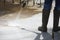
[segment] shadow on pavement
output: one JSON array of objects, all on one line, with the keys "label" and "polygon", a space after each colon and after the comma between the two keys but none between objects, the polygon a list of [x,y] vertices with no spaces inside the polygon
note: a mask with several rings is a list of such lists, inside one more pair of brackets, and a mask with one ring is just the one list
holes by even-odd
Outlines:
[{"label": "shadow on pavement", "polygon": [[54,40],[60,40],[60,32],[55,32],[54,35]]},{"label": "shadow on pavement", "polygon": [[34,40],[52,40],[51,34],[50,34],[46,32],[39,33],[37,32],[28,30],[24,28],[20,28],[23,30],[25,30],[36,34],[37,35]]}]

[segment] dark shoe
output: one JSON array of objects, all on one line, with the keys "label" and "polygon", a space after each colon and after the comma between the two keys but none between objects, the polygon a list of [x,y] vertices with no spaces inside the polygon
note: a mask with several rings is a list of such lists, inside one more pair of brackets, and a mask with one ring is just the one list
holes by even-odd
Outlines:
[{"label": "dark shoe", "polygon": [[38,26],[38,30],[43,32],[47,32],[47,28],[39,27]]},{"label": "dark shoe", "polygon": [[56,28],[55,29],[54,27],[53,32],[57,32],[60,31],[60,27]]}]

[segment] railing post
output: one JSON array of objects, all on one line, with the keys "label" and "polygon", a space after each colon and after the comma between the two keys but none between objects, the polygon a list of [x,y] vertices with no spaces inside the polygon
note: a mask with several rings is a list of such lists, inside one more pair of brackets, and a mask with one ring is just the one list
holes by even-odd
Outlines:
[{"label": "railing post", "polygon": [[5,2],[7,1],[4,0],[4,10],[5,8]]},{"label": "railing post", "polygon": [[42,5],[41,0],[40,1],[40,7],[42,7]]},{"label": "railing post", "polygon": [[12,3],[14,3],[14,0],[12,0]]},{"label": "railing post", "polygon": [[21,0],[20,1],[20,6],[21,4]]},{"label": "railing post", "polygon": [[35,0],[33,0],[33,7],[35,4]]}]

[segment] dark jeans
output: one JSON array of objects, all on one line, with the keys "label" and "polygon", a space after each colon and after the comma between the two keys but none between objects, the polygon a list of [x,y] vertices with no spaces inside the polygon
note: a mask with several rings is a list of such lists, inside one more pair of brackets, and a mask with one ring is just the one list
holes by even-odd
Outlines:
[{"label": "dark jeans", "polygon": [[[44,9],[49,10],[52,8],[52,4],[53,0],[45,0],[44,5]],[[55,0],[55,8],[56,10],[60,10],[60,0]]]}]

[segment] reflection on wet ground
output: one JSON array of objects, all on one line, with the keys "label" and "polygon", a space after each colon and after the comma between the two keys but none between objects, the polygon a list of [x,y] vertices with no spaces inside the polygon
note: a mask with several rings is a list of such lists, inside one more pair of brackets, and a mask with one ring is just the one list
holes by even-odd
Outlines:
[{"label": "reflection on wet ground", "polygon": [[[41,11],[43,9],[39,8],[34,7],[36,8],[32,7],[27,7],[23,8],[19,5],[21,4],[13,4],[6,2],[4,6],[4,3],[0,1],[0,6],[1,4],[0,9],[0,22],[3,22],[1,23],[0,23],[1,25],[5,25],[9,23],[7,22],[11,20],[21,19],[22,17],[22,19],[32,17],[32,16],[37,14],[41,12]],[[40,9],[41,9],[41,10],[40,11]]]}]

